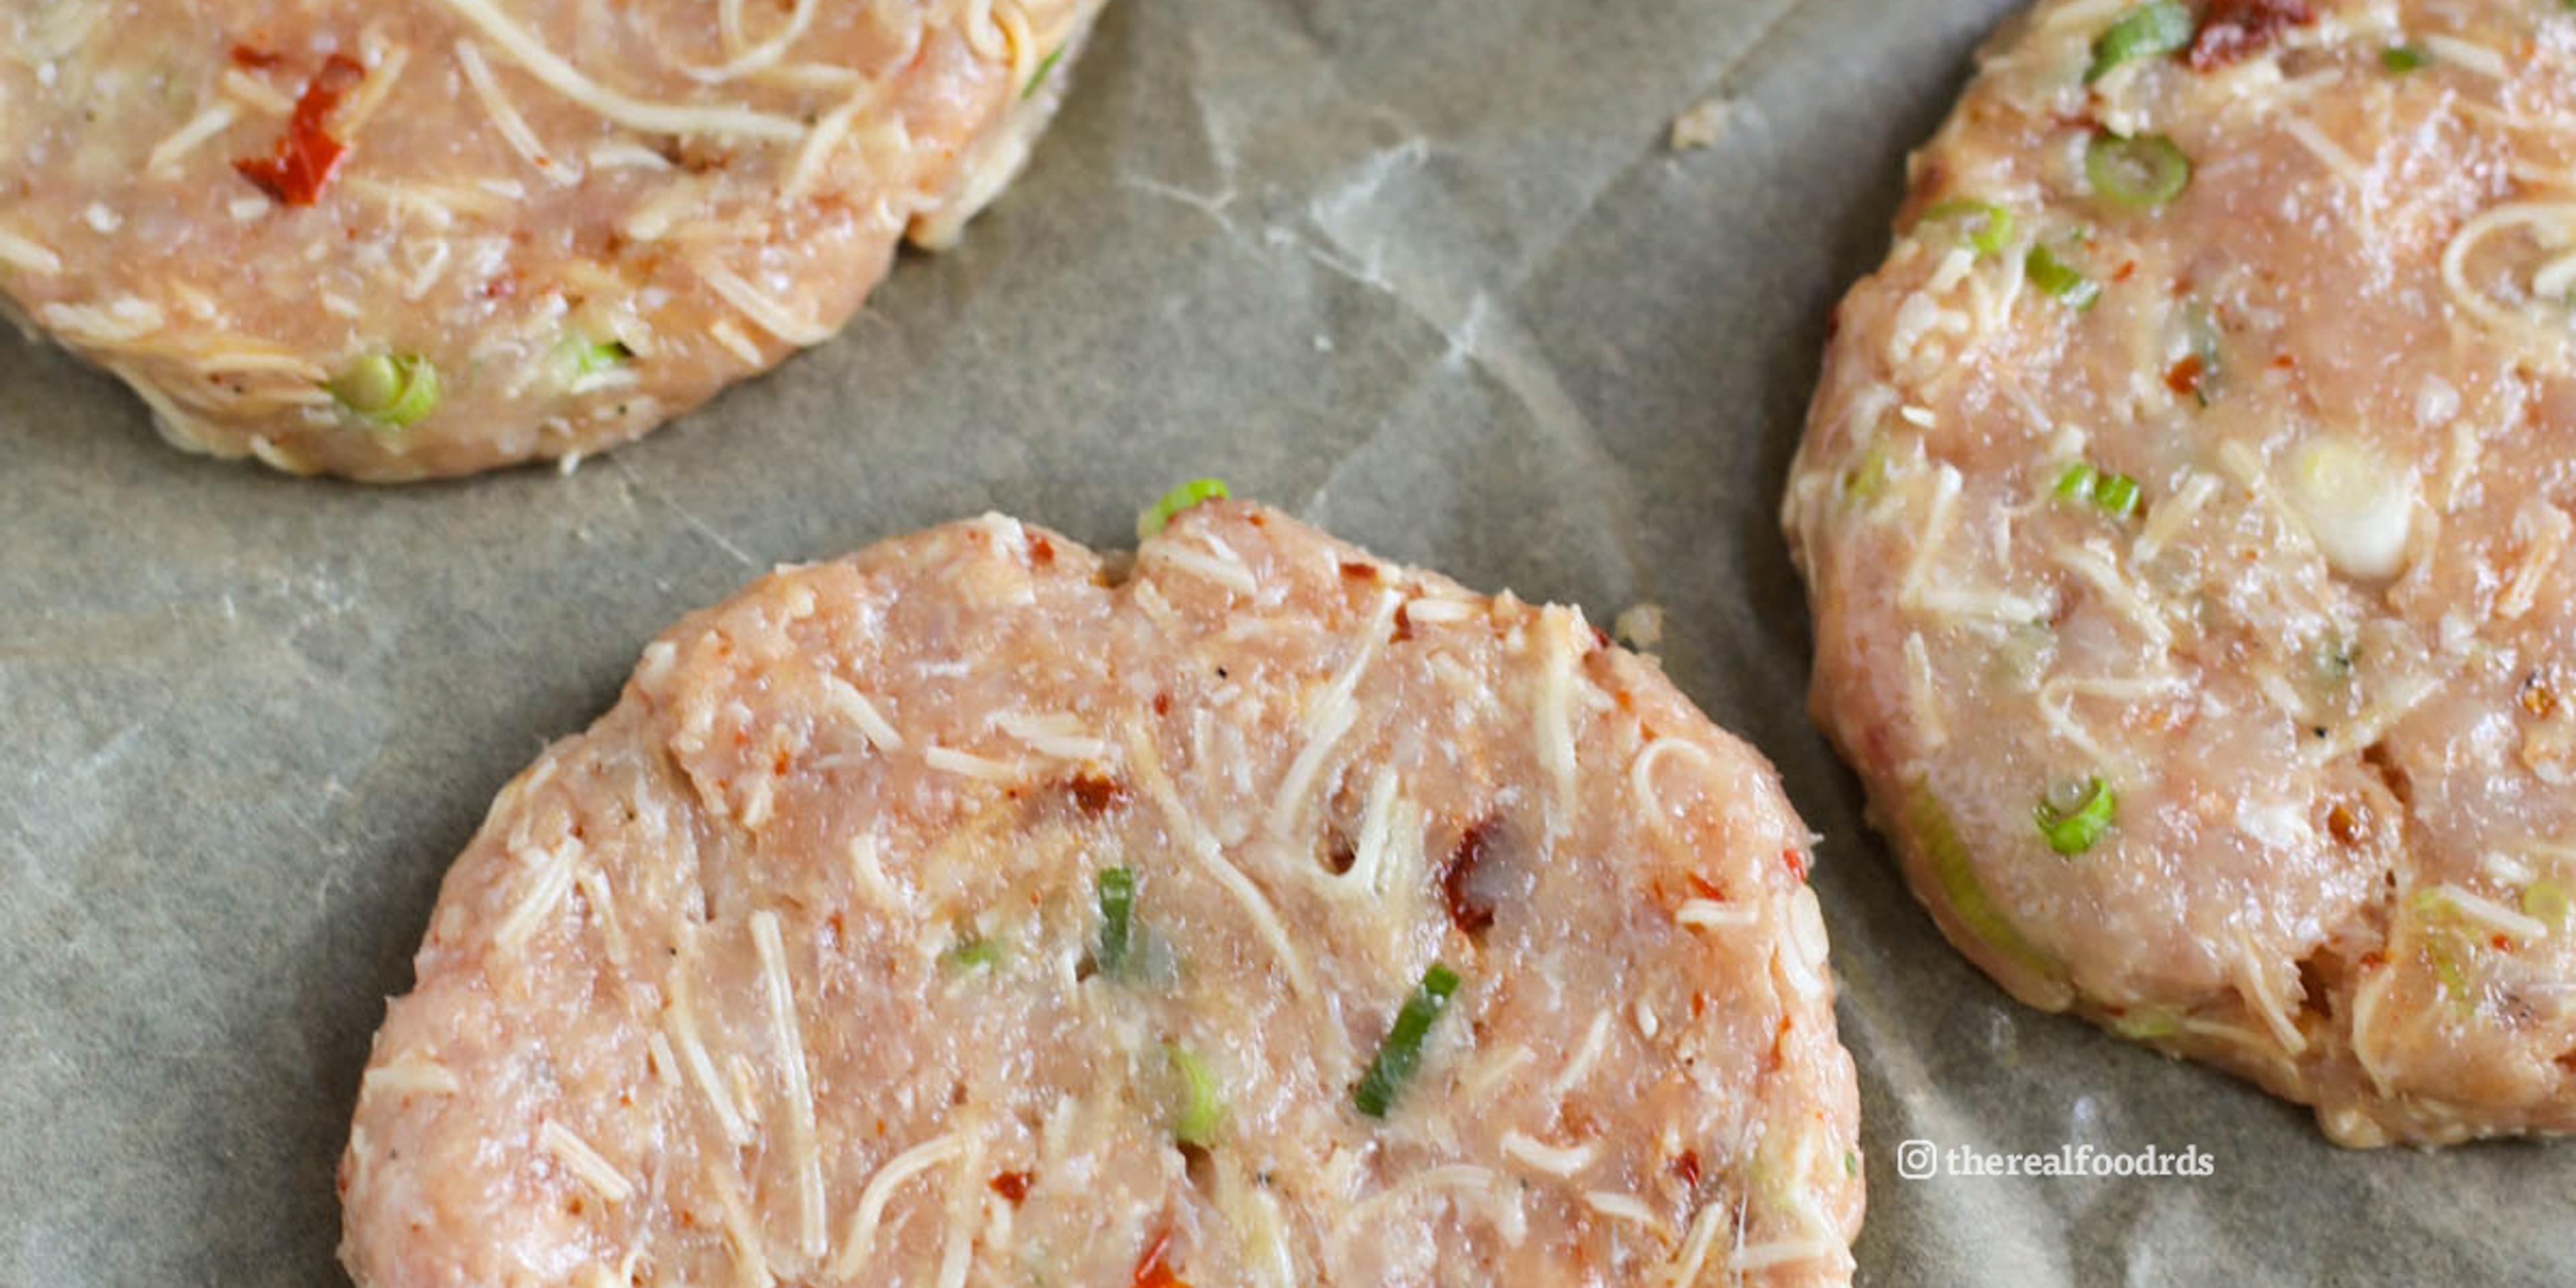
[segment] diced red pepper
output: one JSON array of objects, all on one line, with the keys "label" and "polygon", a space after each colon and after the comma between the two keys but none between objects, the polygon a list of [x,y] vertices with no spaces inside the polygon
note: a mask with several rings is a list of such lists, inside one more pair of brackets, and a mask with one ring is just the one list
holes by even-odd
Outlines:
[{"label": "diced red pepper", "polygon": [[2186,57],[2191,69],[2203,72],[2241,60],[2261,48],[2284,29],[2313,22],[2314,15],[2306,0],[2212,0],[2202,17],[2200,26]]},{"label": "diced red pepper", "polygon": [[237,171],[284,205],[313,206],[348,151],[347,146],[327,133],[326,120],[345,94],[365,78],[364,66],[344,55],[333,54],[311,80],[297,102],[286,131],[270,156],[238,159],[233,163]]},{"label": "diced red pepper", "polygon": [[1151,1241],[1137,1264],[1132,1280],[1131,1288],[1190,1288],[1165,1262],[1172,1236],[1168,1228],[1161,1232]]}]

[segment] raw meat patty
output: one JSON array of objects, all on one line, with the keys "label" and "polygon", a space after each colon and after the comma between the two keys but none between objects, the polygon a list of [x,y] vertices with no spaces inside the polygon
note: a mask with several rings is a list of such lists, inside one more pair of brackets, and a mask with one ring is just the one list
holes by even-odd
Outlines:
[{"label": "raw meat patty", "polygon": [[2343,1144],[2428,1143],[2576,1128],[2576,937],[2576,619],[2567,551],[2576,492],[2576,16],[2557,4],[2226,1],[2200,6],[2046,2],[1998,37],[1948,125],[1918,157],[1891,258],[1845,300],[1785,509],[1817,620],[1816,714],[1863,777],[1914,888],[1958,947],[2023,1000],[2231,1070],[2314,1109]]},{"label": "raw meat patty", "polygon": [[289,470],[387,481],[460,474],[537,458],[572,458],[626,441],[838,329],[885,271],[900,237],[940,246],[1011,177],[1055,103],[1099,0],[813,0],[747,5],[740,0],[312,0],[50,0],[0,9],[0,293],[39,328],[133,385],[174,444]]},{"label": "raw meat patty", "polygon": [[[345,1165],[346,1260],[360,1283],[1288,1285],[1846,1283],[1862,1203],[1853,1067],[1835,1035],[1824,931],[1805,879],[1809,840],[1764,761],[1700,716],[1651,663],[1607,644],[1575,611],[1476,596],[1439,577],[1385,564],[1261,507],[1211,502],[1144,545],[1126,581],[1071,541],[992,516],[769,577],[655,642],[616,708],[514,781],[445,883],[410,995],[393,1003],[365,1077]],[[1455,972],[1447,1008],[1417,1024],[1434,970]]]}]

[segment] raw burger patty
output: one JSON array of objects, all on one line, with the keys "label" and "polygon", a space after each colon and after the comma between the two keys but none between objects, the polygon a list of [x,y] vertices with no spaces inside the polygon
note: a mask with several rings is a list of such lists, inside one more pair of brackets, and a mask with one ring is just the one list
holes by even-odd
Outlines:
[{"label": "raw burger patty", "polygon": [[1918,156],[1891,258],[1845,300],[1785,509],[1816,617],[1815,712],[1863,777],[1914,888],[1958,947],[2023,1000],[2228,1069],[2314,1108],[2327,1134],[2351,1146],[2576,1129],[2576,616],[2569,504],[2576,501],[2576,14],[2526,1],[2353,4],[2230,1],[2199,6],[2045,2],[1998,38],[1948,125]]},{"label": "raw burger patty", "polygon": [[[362,1286],[483,1283],[1171,1285],[1460,1284],[1846,1283],[1862,1201],[1853,1066],[1836,1039],[1824,931],[1805,879],[1809,839],[1764,761],[1701,717],[1650,662],[1606,644],[1576,611],[1476,596],[1439,577],[1381,563],[1270,510],[1216,502],[1184,512],[1119,581],[1083,547],[997,515],[896,540],[835,563],[778,572],[650,645],[619,706],[515,780],[446,882],[409,996],[393,1003],[365,1077],[345,1165],[346,1261]],[[1366,1075],[1435,965],[1459,980],[1406,1077]],[[1123,936],[1104,907],[1121,879],[1133,882]]]},{"label": "raw burger patty", "polygon": [[895,0],[745,4],[738,0],[321,0],[284,6],[257,0],[53,0],[0,11],[0,302],[134,386],[174,444],[289,470],[387,481],[460,474],[535,458],[568,458],[621,443],[838,329],[886,269],[899,238],[942,246],[1018,169],[1100,0]]}]

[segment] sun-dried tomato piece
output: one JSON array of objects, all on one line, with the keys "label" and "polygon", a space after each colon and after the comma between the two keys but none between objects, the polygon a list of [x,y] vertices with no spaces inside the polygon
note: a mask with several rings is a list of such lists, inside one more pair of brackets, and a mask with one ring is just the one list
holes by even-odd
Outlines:
[{"label": "sun-dried tomato piece", "polygon": [[283,204],[302,207],[314,204],[348,152],[347,145],[329,135],[325,120],[344,95],[365,77],[363,66],[344,55],[333,54],[300,95],[287,128],[269,156],[235,160],[235,170]]},{"label": "sun-dried tomato piece", "polygon": [[2206,71],[2238,61],[2254,53],[2285,29],[2313,22],[2314,14],[2306,0],[2212,0],[2203,14],[2201,24],[2187,54],[2188,65],[2195,71]]}]

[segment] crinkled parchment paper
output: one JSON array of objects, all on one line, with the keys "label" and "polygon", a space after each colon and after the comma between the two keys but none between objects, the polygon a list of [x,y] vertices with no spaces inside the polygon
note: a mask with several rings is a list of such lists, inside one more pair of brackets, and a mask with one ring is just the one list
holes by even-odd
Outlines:
[{"label": "crinkled parchment paper", "polygon": [[[1021,184],[947,258],[909,258],[846,336],[567,479],[543,470],[393,492],[302,482],[168,452],[113,383],[54,352],[0,338],[0,1284],[335,1284],[333,1168],[381,999],[404,988],[440,874],[510,773],[603,709],[649,635],[775,562],[828,556],[929,523],[997,507],[1104,546],[1127,541],[1135,509],[1175,480],[1210,472],[1378,550],[1489,587],[1582,604],[1598,622],[1639,601],[1666,605],[1665,662],[1687,691],[1775,758],[1824,846],[1820,877],[1866,1104],[1872,1201],[1860,1260],[1874,1285],[2546,1283],[2576,1278],[2576,1144],[2357,1154],[2327,1146],[2299,1109],[2007,1001],[1944,947],[1862,822],[1859,793],[1803,718],[1807,627],[1774,513],[1833,300],[1883,249],[1904,151],[1932,129],[2005,0],[1115,0],[1063,120]],[[2143,1180],[1900,1180],[1898,1142],[1994,1150],[2199,1148],[2213,1176]],[[1670,123],[1710,99],[1732,100],[1711,147],[1671,152]]]}]

